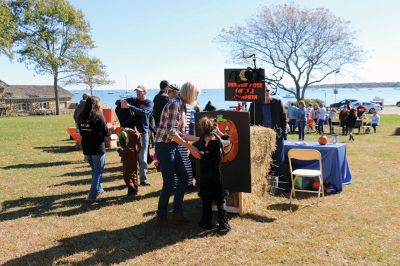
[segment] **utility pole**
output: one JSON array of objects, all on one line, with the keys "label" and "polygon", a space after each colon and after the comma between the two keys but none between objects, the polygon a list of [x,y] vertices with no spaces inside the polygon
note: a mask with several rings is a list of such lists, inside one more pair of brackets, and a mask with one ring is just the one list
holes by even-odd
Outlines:
[{"label": "utility pole", "polygon": [[338,91],[336,87],[337,79],[337,74],[341,71],[337,70],[335,72],[335,77],[334,90],[335,100],[335,104],[337,102],[336,99],[336,97],[338,93]]}]

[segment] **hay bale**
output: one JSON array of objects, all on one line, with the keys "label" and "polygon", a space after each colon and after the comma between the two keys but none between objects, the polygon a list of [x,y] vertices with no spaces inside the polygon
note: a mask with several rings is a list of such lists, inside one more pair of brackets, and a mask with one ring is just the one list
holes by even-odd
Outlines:
[{"label": "hay bale", "polygon": [[261,198],[265,196],[268,186],[266,177],[269,173],[272,160],[272,154],[276,148],[276,133],[271,129],[260,126],[252,126],[250,129],[250,145],[251,167],[251,176],[252,178],[251,183],[252,193],[243,193],[243,211],[247,213],[255,211],[259,208],[259,204],[262,202]]}]

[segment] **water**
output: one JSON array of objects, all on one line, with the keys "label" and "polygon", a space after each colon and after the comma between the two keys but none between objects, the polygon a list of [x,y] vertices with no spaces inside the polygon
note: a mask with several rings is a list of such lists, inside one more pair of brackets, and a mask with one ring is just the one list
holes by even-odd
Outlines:
[{"label": "water", "polygon": [[[327,88],[325,89],[306,89],[305,98],[313,98],[320,99],[326,102],[327,105],[345,99],[356,99],[360,101],[371,101],[375,97],[379,97],[384,99],[384,105],[394,105],[398,101],[400,101],[400,92],[399,88],[338,88],[338,94],[336,94],[336,100],[332,88]],[[229,109],[229,108],[237,105],[237,102],[225,101],[224,90],[222,89],[203,89],[198,99],[201,110],[204,108],[208,101],[211,101],[217,109]],[[125,90],[94,90],[93,94],[101,99],[101,102],[106,104],[110,107],[115,107],[115,101],[120,99],[120,95],[125,94]],[[294,101],[294,98],[283,98],[283,96],[287,95],[287,92],[278,90],[276,97],[282,100],[283,104],[285,104],[289,101]],[[71,91],[74,93],[72,101],[75,102],[79,102],[83,93],[87,91],[81,90]],[[150,89],[148,92],[148,98],[152,100],[159,90]],[[132,96],[136,95],[134,92],[130,91]]]}]

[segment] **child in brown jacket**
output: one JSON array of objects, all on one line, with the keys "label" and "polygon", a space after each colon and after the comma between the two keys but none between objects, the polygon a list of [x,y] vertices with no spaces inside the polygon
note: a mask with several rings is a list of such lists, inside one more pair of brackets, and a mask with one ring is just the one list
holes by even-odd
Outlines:
[{"label": "child in brown jacket", "polygon": [[128,196],[136,196],[138,192],[138,185],[139,187],[138,178],[138,156],[141,149],[141,138],[140,134],[136,129],[124,128],[127,135],[126,140],[126,146],[122,149],[121,147],[118,151],[119,155],[120,155],[123,166],[123,177],[126,184],[128,188]]}]

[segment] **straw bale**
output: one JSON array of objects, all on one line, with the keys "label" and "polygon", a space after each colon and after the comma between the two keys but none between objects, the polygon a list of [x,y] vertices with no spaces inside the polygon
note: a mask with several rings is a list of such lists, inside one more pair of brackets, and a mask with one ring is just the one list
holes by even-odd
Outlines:
[{"label": "straw bale", "polygon": [[263,197],[265,197],[267,189],[268,189],[266,176],[269,174],[270,168],[272,161],[272,154],[276,148],[276,133],[271,129],[260,126],[252,126],[250,129],[250,145],[251,167],[251,176],[252,178],[251,183],[252,193],[243,193],[243,209],[245,213],[253,212],[258,209]]}]

